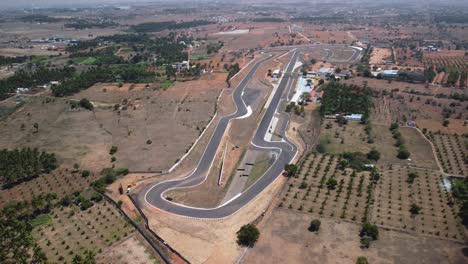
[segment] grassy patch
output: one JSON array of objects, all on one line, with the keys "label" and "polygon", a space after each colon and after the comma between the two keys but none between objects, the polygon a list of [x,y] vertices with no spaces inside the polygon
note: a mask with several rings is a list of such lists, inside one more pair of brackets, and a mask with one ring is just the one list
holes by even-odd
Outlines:
[{"label": "grassy patch", "polygon": [[142,216],[137,216],[134,220],[135,223],[140,223],[142,220]]},{"label": "grassy patch", "polygon": [[41,215],[33,219],[31,222],[32,227],[35,228],[35,227],[43,225],[52,223],[52,219],[50,215],[48,214],[44,215]]},{"label": "grassy patch", "polygon": [[267,171],[271,164],[271,160],[268,155],[269,154],[263,153],[259,155],[258,155],[253,166],[251,171],[249,175],[245,187],[244,185],[244,190],[248,188],[254,183]]},{"label": "grassy patch", "polygon": [[87,65],[91,65],[96,63],[97,59],[93,57],[88,57],[90,58],[87,58],[80,63]]},{"label": "grassy patch", "polygon": [[161,88],[165,89],[168,88],[173,85],[174,82],[169,80],[164,80],[166,81],[161,82]]},{"label": "grassy patch", "polygon": [[201,54],[199,55],[194,55],[190,58],[193,60],[208,60],[214,57],[214,54]]}]

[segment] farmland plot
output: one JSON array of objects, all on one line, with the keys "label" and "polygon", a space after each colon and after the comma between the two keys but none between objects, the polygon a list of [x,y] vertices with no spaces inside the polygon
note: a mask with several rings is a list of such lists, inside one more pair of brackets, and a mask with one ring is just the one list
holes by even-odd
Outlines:
[{"label": "farmland plot", "polygon": [[458,175],[468,176],[468,140],[464,137],[457,135],[453,135],[429,132],[428,137],[433,143],[436,149],[437,156],[442,166],[444,171],[447,173]]},{"label": "farmland plot", "polygon": [[375,201],[372,210],[372,221],[378,225],[421,235],[457,240],[464,240],[464,229],[460,222],[457,207],[451,203],[452,197],[450,193],[445,186],[443,181],[444,179],[440,172],[434,170],[395,165],[386,165],[382,170],[382,175],[376,186],[374,196]]}]

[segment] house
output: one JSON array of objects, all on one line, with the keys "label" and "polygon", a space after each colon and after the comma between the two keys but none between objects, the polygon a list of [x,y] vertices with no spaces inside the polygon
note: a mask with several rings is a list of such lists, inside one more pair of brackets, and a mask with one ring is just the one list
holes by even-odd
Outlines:
[{"label": "house", "polygon": [[190,64],[189,61],[183,61],[181,62],[176,64],[176,69],[180,71],[181,70],[185,70],[190,68]]},{"label": "house", "polygon": [[383,79],[384,78],[397,78],[399,73],[399,70],[385,70],[381,72],[380,73]]},{"label": "house", "polygon": [[277,69],[272,72],[272,77],[277,78],[281,77],[281,70],[279,69]]},{"label": "house", "polygon": [[317,75],[323,78],[324,77],[328,77],[334,73],[334,69],[332,68],[325,68],[324,67],[320,68],[317,72]]},{"label": "house", "polygon": [[17,88],[16,91],[17,94],[20,94],[25,93],[29,91],[29,88]]},{"label": "house", "polygon": [[344,117],[346,120],[355,121],[361,121],[362,119],[362,114],[353,114],[349,115],[345,115]]}]

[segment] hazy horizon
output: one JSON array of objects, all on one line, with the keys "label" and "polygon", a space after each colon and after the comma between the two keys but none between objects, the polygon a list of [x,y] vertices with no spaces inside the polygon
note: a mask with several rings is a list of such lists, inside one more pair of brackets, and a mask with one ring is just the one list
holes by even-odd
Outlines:
[{"label": "hazy horizon", "polygon": [[[229,0],[183,0],[176,2],[169,0],[92,0],[67,1],[59,0],[17,0],[13,1],[9,0],[0,0],[0,9],[11,8],[39,8],[62,7],[80,7],[96,5],[126,5],[152,3],[167,3],[178,4],[190,2],[194,3],[199,2],[222,2],[224,1],[228,3],[266,3],[279,2],[284,4],[288,2],[295,3],[299,2],[320,3],[343,2],[342,0],[326,0],[318,1],[290,0],[241,0],[233,2]],[[445,1],[429,0],[423,3],[425,4],[432,2],[441,4],[445,3],[460,4],[468,4],[463,0],[451,0]],[[348,0],[347,3],[375,2],[370,0]],[[385,3],[392,2],[411,2],[411,0],[390,0]],[[412,0],[416,3],[421,3],[417,0]]]}]

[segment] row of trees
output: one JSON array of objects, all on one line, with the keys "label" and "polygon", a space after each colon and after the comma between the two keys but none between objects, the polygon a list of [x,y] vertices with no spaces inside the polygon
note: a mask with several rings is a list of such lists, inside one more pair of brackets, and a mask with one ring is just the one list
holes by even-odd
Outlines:
[{"label": "row of trees", "polygon": [[148,72],[146,66],[134,65],[121,67],[99,67],[91,69],[65,81],[59,85],[52,87],[53,95],[59,97],[68,96],[88,88],[93,85],[99,82],[121,82],[144,83],[152,82],[155,76],[154,73]]},{"label": "row of trees", "polygon": [[26,88],[31,87],[37,85],[42,85],[47,83],[51,81],[62,81],[67,78],[71,77],[75,73],[75,69],[72,67],[67,67],[60,69],[49,69],[41,67],[36,70],[32,72],[28,72],[24,70],[17,71],[14,75],[6,79],[0,80],[0,100],[7,99],[10,95],[8,94],[15,92],[15,88]]},{"label": "row of trees", "polygon": [[29,58],[28,56],[10,57],[0,56],[0,65],[9,65],[15,63],[22,63],[26,62]]},{"label": "row of trees", "polygon": [[35,197],[34,196],[31,202],[18,202],[8,205],[0,211],[0,263],[44,263],[48,260],[45,255],[41,250],[39,246],[35,243],[31,233],[33,229],[32,220],[40,214],[49,213],[53,206],[53,201],[57,198],[57,194],[48,194]]},{"label": "row of trees", "polygon": [[6,149],[0,150],[0,181],[7,186],[11,186],[20,182],[29,180],[43,173],[48,173],[57,167],[57,160],[54,154],[39,151],[38,149],[25,148],[21,149],[8,150]]}]

